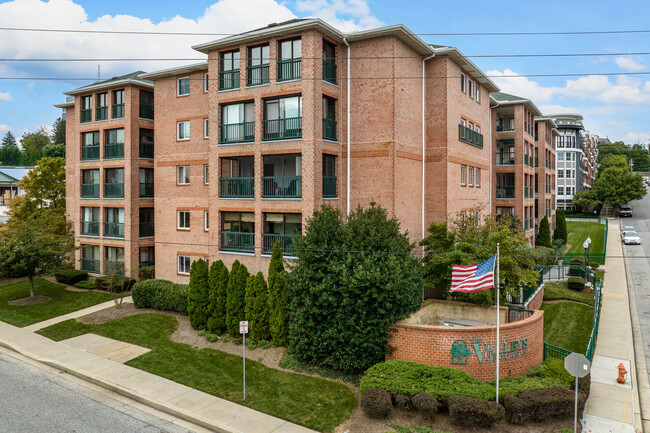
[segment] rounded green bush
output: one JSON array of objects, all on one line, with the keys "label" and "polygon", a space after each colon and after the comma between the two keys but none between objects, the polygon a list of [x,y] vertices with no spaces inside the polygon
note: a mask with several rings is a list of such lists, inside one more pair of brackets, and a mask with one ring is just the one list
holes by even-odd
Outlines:
[{"label": "rounded green bush", "polygon": [[432,421],[435,419],[435,416],[438,411],[439,403],[434,397],[429,394],[425,393],[421,393],[412,397],[411,402],[414,409],[418,411],[425,419]]},{"label": "rounded green bush", "polygon": [[361,398],[361,405],[362,409],[367,416],[374,419],[383,419],[388,417],[392,411],[392,403],[390,395],[387,391],[377,388],[371,388],[364,391]]}]

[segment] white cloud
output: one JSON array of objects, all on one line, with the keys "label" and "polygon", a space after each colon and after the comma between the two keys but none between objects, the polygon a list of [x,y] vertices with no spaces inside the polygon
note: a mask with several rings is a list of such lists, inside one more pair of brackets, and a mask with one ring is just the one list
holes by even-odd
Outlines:
[{"label": "white cloud", "polygon": [[0,124],[0,132],[5,132],[10,130],[11,129],[8,125]]},{"label": "white cloud", "polygon": [[367,0],[298,0],[296,3],[296,9],[301,12],[305,12],[311,16],[321,18],[338,29],[345,32],[352,32],[381,26],[385,24],[372,14],[368,5]]},{"label": "white cloud", "polygon": [[29,81],[31,82],[28,82],[27,87],[29,91],[30,89],[30,91],[34,89],[35,83],[33,81]]},{"label": "white cloud", "polygon": [[617,65],[622,69],[628,71],[640,71],[646,69],[646,66],[640,63],[632,57],[616,57],[614,60]]},{"label": "white cloud", "polygon": [[8,92],[5,93],[1,92],[0,93],[0,101],[5,101],[9,102],[13,101],[13,99],[10,93]]},{"label": "white cloud", "polygon": [[643,132],[628,132],[622,137],[622,141],[628,144],[645,143],[650,142],[650,131]]},{"label": "white cloud", "polygon": [[566,113],[580,113],[580,110],[578,108],[560,105],[554,104],[544,104],[539,106],[540,110],[545,114]]},{"label": "white cloud", "polygon": [[549,102],[557,89],[553,87],[543,87],[538,83],[520,75],[509,69],[505,69],[503,72],[496,70],[487,71],[487,75],[491,77],[494,82],[500,87],[503,92],[530,99],[536,103],[542,103]]}]

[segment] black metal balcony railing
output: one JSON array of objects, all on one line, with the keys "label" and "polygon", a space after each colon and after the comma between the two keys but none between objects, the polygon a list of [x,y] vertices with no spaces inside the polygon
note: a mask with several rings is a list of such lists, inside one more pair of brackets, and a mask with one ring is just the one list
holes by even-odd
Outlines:
[{"label": "black metal balcony railing", "polygon": [[301,198],[302,194],[302,176],[282,176],[280,177],[263,177],[263,193],[262,197],[267,198]]},{"label": "black metal balcony railing", "polygon": [[149,260],[147,261],[140,261],[140,268],[152,266],[155,266],[155,262],[153,260]]},{"label": "black metal balcony railing", "polygon": [[82,184],[81,187],[81,197],[84,198],[99,198],[99,184]]},{"label": "black metal balcony railing", "polygon": [[83,146],[85,147],[81,147],[81,160],[95,160],[99,159],[100,151],[100,147],[98,146]]},{"label": "black metal balcony railing", "polygon": [[139,146],[139,157],[142,158],[153,158],[154,156],[154,144],[152,143],[147,143],[141,142]]},{"label": "black metal balcony railing", "polygon": [[104,197],[109,198],[124,198],[124,183],[104,183]]},{"label": "black metal balcony railing", "polygon": [[514,165],[515,163],[515,153],[513,152],[497,152],[496,155],[496,165]]},{"label": "black metal balcony railing", "polygon": [[100,266],[100,262],[96,259],[82,258],[81,261],[81,270],[92,273],[99,273]]},{"label": "black metal balcony railing", "polygon": [[323,131],[323,138],[328,140],[337,141],[337,121],[332,119],[323,118],[323,125],[322,123]]},{"label": "black metal balcony railing", "polygon": [[236,252],[253,253],[255,252],[254,237],[255,237],[254,233],[220,231],[220,250],[223,251]]},{"label": "black metal balcony railing", "polygon": [[154,183],[152,182],[140,182],[139,185],[139,197],[142,198],[149,198],[154,197]]},{"label": "black metal balcony railing", "polygon": [[254,177],[242,177],[240,178],[220,178],[220,197],[227,198],[254,198]]},{"label": "black metal balcony railing", "polygon": [[323,191],[322,193],[324,198],[337,198],[336,177],[323,176],[322,180],[323,184]]},{"label": "black metal balcony railing", "polygon": [[124,143],[106,143],[104,149],[104,159],[118,159],[124,157]]},{"label": "black metal balcony railing", "polygon": [[331,83],[336,85],[337,83],[336,77],[337,73],[337,65],[333,62],[323,59],[323,80]]},{"label": "black metal balcony railing", "polygon": [[140,238],[145,237],[149,237],[154,236],[154,223],[150,221],[146,221],[144,222],[140,222],[139,225],[139,236]]},{"label": "black metal balcony railing", "polygon": [[496,198],[499,199],[506,199],[515,198],[515,186],[513,185],[503,185],[499,186],[496,186]]},{"label": "black metal balcony railing", "polygon": [[255,122],[242,122],[244,123],[226,124],[220,125],[220,143],[225,144],[231,143],[250,142],[254,141],[255,137]]},{"label": "black metal balcony railing", "polygon": [[479,148],[483,148],[483,135],[466,127],[459,123],[459,139],[460,141],[474,146]]},{"label": "black metal balcony railing", "polygon": [[262,254],[268,254],[272,253],[273,247],[276,240],[279,240],[281,248],[283,255],[293,256],[292,241],[293,243],[293,236],[284,234],[271,234],[263,233],[263,247]]},{"label": "black metal balcony railing", "polygon": [[247,86],[254,86],[258,85],[269,84],[270,80],[269,75],[269,63],[265,64],[257,65],[247,67]]},{"label": "black metal balcony railing", "polygon": [[96,121],[100,121],[107,120],[108,118],[108,107],[106,106],[102,106],[100,107],[96,107]]},{"label": "black metal balcony railing", "polygon": [[139,108],[139,117],[143,119],[148,119],[153,120],[154,118],[154,105],[152,104],[144,103],[140,103]]},{"label": "black metal balcony railing", "polygon": [[291,59],[283,60],[278,61],[277,81],[281,81],[296,80],[301,78],[301,58],[295,58]]},{"label": "black metal balcony railing", "polygon": [[295,139],[302,137],[302,117],[295,117],[293,118],[284,118],[269,120],[263,120],[263,140]]},{"label": "black metal balcony railing", "polygon": [[497,121],[496,127],[496,131],[499,132],[510,132],[514,131],[514,126],[510,126],[515,122],[510,123],[512,119],[504,119],[500,121]]},{"label": "black metal balcony railing", "polygon": [[219,73],[219,90],[225,90],[236,89],[240,87],[239,83],[240,77],[240,69],[231,69],[233,70],[221,71]]},{"label": "black metal balcony railing", "polygon": [[104,222],[104,236],[111,237],[124,237],[124,223],[112,222]]},{"label": "black metal balcony railing", "polygon": [[124,102],[119,104],[113,104],[112,107],[112,119],[117,119],[124,118],[125,114]]},{"label": "black metal balcony railing", "polygon": [[80,122],[83,123],[87,123],[92,121],[92,109],[83,109],[81,110],[80,111]]},{"label": "black metal balcony railing", "polygon": [[99,236],[99,226],[101,224],[97,221],[82,221],[81,224],[81,233],[82,235],[91,236]]}]

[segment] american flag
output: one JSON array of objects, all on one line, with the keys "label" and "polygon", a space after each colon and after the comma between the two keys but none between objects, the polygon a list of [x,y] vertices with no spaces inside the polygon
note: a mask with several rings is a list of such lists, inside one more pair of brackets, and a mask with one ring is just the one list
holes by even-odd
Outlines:
[{"label": "american flag", "polygon": [[452,281],[450,291],[468,293],[481,290],[489,289],[494,287],[494,269],[496,256],[492,256],[490,259],[479,263],[465,266],[453,265],[452,270]]}]

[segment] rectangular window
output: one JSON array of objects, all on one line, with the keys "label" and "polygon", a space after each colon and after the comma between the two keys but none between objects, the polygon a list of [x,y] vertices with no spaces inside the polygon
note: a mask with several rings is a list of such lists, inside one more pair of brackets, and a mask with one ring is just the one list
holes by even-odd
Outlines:
[{"label": "rectangular window", "polygon": [[177,122],[177,140],[189,140],[190,136],[190,122],[188,121],[180,121],[182,122]]},{"label": "rectangular window", "polygon": [[476,187],[480,187],[480,181],[481,175],[480,177],[481,171],[481,169],[477,167],[476,170],[476,174],[475,185]]},{"label": "rectangular window", "polygon": [[116,237],[120,238],[124,237],[124,208],[105,208],[104,236],[109,237]]},{"label": "rectangular window", "polygon": [[139,94],[139,117],[143,119],[154,120],[154,94],[153,92],[140,89]]},{"label": "rectangular window", "polygon": [[240,54],[239,50],[232,51],[221,53],[220,71],[224,71],[239,70],[240,66]]},{"label": "rectangular window", "polygon": [[190,77],[181,77],[183,78],[178,78],[177,83],[177,96],[182,96],[191,94],[190,93]]},{"label": "rectangular window", "polygon": [[210,165],[206,164],[204,166],[204,184],[209,184],[209,166]]},{"label": "rectangular window", "polygon": [[558,169],[557,174],[557,178],[560,179],[564,178],[564,170],[562,169]]},{"label": "rectangular window", "polygon": [[247,85],[252,86],[260,85],[269,83],[269,65],[270,61],[269,44],[259,46],[249,47],[248,52]]},{"label": "rectangular window", "polygon": [[105,247],[106,260],[105,265],[104,273],[106,274],[123,275],[124,271],[124,248],[120,247]]},{"label": "rectangular window", "polygon": [[207,231],[209,230],[209,211],[204,211],[204,230]]},{"label": "rectangular window", "polygon": [[208,73],[204,73],[204,92],[208,92],[209,90],[209,77]]},{"label": "rectangular window", "polygon": [[558,161],[564,161],[564,152],[558,152]]},{"label": "rectangular window", "polygon": [[124,168],[112,168],[110,169],[105,169],[104,190],[104,197],[111,198],[124,198]]},{"label": "rectangular window", "polygon": [[182,185],[191,183],[190,182],[190,168],[189,164],[184,166],[177,166],[177,184]]},{"label": "rectangular window", "polygon": [[190,272],[191,262],[190,256],[186,255],[178,255],[178,268],[177,270],[179,274],[185,274],[189,275]]},{"label": "rectangular window", "polygon": [[108,93],[105,92],[97,94],[96,103],[97,104],[96,109],[96,121],[102,121],[108,119]]},{"label": "rectangular window", "polygon": [[154,130],[148,129],[140,128],[139,133],[139,158],[145,158],[152,159],[154,156]]},{"label": "rectangular window", "polygon": [[99,134],[98,130],[93,132],[82,133],[82,141],[81,156],[81,160],[86,160],[99,159],[100,154],[99,149]]},{"label": "rectangular window", "polygon": [[323,80],[329,82],[333,84],[337,84],[336,77],[336,73],[337,69],[335,61],[335,57],[336,47],[332,44],[327,41],[323,40]]},{"label": "rectangular window", "polygon": [[203,124],[204,122],[204,138],[209,138],[209,119],[207,118],[205,118]]},{"label": "rectangular window", "polygon": [[124,144],[125,142],[124,129],[120,129],[106,130],[105,133],[104,158],[108,159],[113,158],[124,158]]},{"label": "rectangular window", "polygon": [[190,228],[190,211],[177,211],[177,229],[185,230],[189,230]]},{"label": "rectangular window", "polygon": [[246,102],[233,104],[221,105],[221,121],[219,142],[223,144],[247,142],[252,142],[255,138],[255,123],[254,102]]},{"label": "rectangular window", "polygon": [[301,38],[296,39],[285,40],[279,42],[279,55],[277,81],[281,81],[301,79]]},{"label": "rectangular window", "polygon": [[99,229],[100,207],[81,207],[81,235],[88,236],[99,236]]},{"label": "rectangular window", "polygon": [[141,247],[139,249],[140,263],[140,267],[151,266],[155,264],[155,247]]},{"label": "rectangular window", "polygon": [[252,212],[222,212],[222,216],[221,227],[223,232],[240,233],[255,233],[255,214]]},{"label": "rectangular window", "polygon": [[92,121],[92,94],[87,96],[82,96],[81,99],[80,122],[83,123],[87,123]]},{"label": "rectangular window", "polygon": [[298,198],[302,197],[302,159],[301,154],[281,154],[277,155],[267,155],[263,156],[263,198]]},{"label": "rectangular window", "polygon": [[558,187],[557,190],[558,195],[564,195],[564,187]]},{"label": "rectangular window", "polygon": [[461,185],[465,185],[466,183],[466,178],[467,166],[465,165],[461,165]]},{"label": "rectangular window", "polygon": [[221,53],[220,58],[219,86],[219,90],[226,90],[239,88],[240,66],[240,54],[239,50],[232,51]]},{"label": "rectangular window", "polygon": [[474,83],[472,79],[469,79],[468,82],[468,96],[471,98],[473,98],[473,87]]},{"label": "rectangular window", "polygon": [[476,85],[476,102],[480,103],[480,86],[477,82]]},{"label": "rectangular window", "polygon": [[264,101],[263,140],[294,139],[302,137],[302,96],[294,96],[277,99],[269,99]]},{"label": "rectangular window", "polygon": [[152,198],[154,195],[154,172],[153,168],[139,168],[139,198]]},{"label": "rectangular window", "polygon": [[469,186],[473,186],[474,180],[474,167],[469,166]]},{"label": "rectangular window", "polygon": [[462,92],[465,92],[466,90],[466,74],[461,72],[461,77],[460,75],[461,80],[460,87]]},{"label": "rectangular window", "polygon": [[335,99],[324,96],[323,99],[323,138],[328,140],[337,141],[337,132],[336,111],[335,107],[336,101]]},{"label": "rectangular window", "polygon": [[323,168],[322,172],[323,174],[322,183],[323,181],[323,190],[322,190],[324,198],[333,198],[337,197],[336,172],[336,156],[327,154],[323,154],[322,160]]}]

